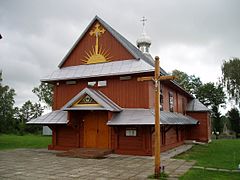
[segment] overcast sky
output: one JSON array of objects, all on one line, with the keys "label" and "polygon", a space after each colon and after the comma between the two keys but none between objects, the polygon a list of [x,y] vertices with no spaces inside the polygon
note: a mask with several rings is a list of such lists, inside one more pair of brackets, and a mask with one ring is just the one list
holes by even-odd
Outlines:
[{"label": "overcast sky", "polygon": [[4,84],[7,84],[16,90],[16,105],[20,105],[29,99],[35,101],[37,100],[36,96],[31,92],[34,86],[38,86],[41,78],[55,70],[62,59],[96,14],[121,34],[134,44],[141,33],[142,27],[140,20],[143,15],[147,18],[146,31],[153,41],[150,50],[153,57],[157,55],[161,57],[161,65],[168,72],[177,69],[200,77],[203,82],[216,82],[221,75],[221,65],[224,59],[228,59],[232,57],[240,57],[240,0],[168,0],[164,1],[124,0],[119,1],[95,0],[80,1],[74,0],[50,0],[46,1],[40,0],[1,0],[0,5],[0,32],[3,37],[0,41],[0,67],[3,71]]}]

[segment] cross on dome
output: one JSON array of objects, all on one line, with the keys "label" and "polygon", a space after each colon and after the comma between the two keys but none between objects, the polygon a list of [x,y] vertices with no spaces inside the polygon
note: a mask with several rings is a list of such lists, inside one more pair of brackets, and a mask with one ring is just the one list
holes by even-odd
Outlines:
[{"label": "cross on dome", "polygon": [[140,21],[142,22],[143,27],[141,36],[137,39],[137,47],[144,53],[149,53],[149,48],[151,44],[151,40],[149,36],[148,37],[145,31],[145,25],[147,20],[144,15]]},{"label": "cross on dome", "polygon": [[145,26],[145,23],[147,20],[144,15],[140,21],[142,21],[143,27]]}]

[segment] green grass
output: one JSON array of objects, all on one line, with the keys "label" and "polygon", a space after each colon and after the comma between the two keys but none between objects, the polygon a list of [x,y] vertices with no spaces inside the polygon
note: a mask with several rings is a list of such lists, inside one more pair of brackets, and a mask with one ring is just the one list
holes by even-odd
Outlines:
[{"label": "green grass", "polygon": [[[215,140],[209,144],[205,145],[196,145],[189,151],[176,157],[177,158],[188,160],[195,160],[197,161],[195,165],[199,166],[208,167],[218,168],[229,169],[237,169],[238,165],[239,163],[240,165],[240,139],[234,139],[232,140]],[[240,178],[240,173],[239,176]]]},{"label": "green grass", "polygon": [[183,176],[178,179],[183,180],[193,180],[191,179],[198,180],[239,180],[240,178],[240,173],[222,172],[218,172],[203,170],[196,169],[192,169],[189,171]]},{"label": "green grass", "polygon": [[[204,145],[195,145],[191,150],[176,157],[175,158],[183,159],[188,160],[196,160],[196,164],[194,165],[205,167],[219,168],[226,169],[237,169],[238,165],[239,163],[240,165],[240,141],[239,139],[236,139],[232,140],[214,140],[212,143]],[[193,169],[191,169],[179,179],[183,180],[187,180],[189,179],[200,180],[204,179],[213,180],[235,180],[240,179],[240,173],[228,172],[211,171],[207,170]]]},{"label": "green grass", "polygon": [[51,145],[51,136],[30,135],[19,136],[17,135],[7,135],[3,134],[5,135],[0,135],[0,150],[12,149],[21,148],[47,148],[50,143]]}]

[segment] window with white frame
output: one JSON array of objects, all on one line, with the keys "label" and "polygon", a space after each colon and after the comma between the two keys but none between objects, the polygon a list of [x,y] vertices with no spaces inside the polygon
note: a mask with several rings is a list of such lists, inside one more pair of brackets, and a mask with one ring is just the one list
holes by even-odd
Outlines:
[{"label": "window with white frame", "polygon": [[164,102],[163,97],[163,88],[161,84],[160,91],[160,110],[163,111],[163,100]]},{"label": "window with white frame", "polygon": [[174,111],[174,99],[173,92],[169,92],[169,111],[172,112]]},{"label": "window with white frame", "polygon": [[103,87],[107,86],[107,81],[105,80],[101,80],[103,81],[98,81],[98,87]]},{"label": "window with white frame", "polygon": [[89,88],[90,87],[94,87],[96,85],[96,81],[91,81],[89,82],[88,83]]},{"label": "window with white frame", "polygon": [[126,132],[125,135],[128,136],[134,136],[132,137],[137,136],[137,128],[126,128]]}]

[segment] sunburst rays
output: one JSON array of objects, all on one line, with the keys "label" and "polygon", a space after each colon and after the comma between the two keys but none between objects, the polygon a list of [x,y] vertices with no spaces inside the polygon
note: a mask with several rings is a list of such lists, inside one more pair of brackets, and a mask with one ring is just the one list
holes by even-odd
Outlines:
[{"label": "sunburst rays", "polygon": [[96,39],[96,43],[94,48],[92,45],[92,48],[89,52],[85,51],[85,55],[84,57],[85,59],[81,61],[87,64],[101,63],[110,61],[111,58],[109,50],[104,49],[101,44],[99,48],[99,38],[104,34],[106,30],[105,30],[98,22],[90,32],[89,34],[90,36],[94,36]]},{"label": "sunburst rays", "polygon": [[87,64],[91,64],[98,63],[109,62],[112,57],[110,54],[109,50],[105,49],[101,46],[100,47],[98,51],[98,53],[96,53],[94,47],[92,47],[92,50],[88,51],[89,52],[85,51],[85,55],[84,58],[86,59],[82,60],[82,61]]}]

